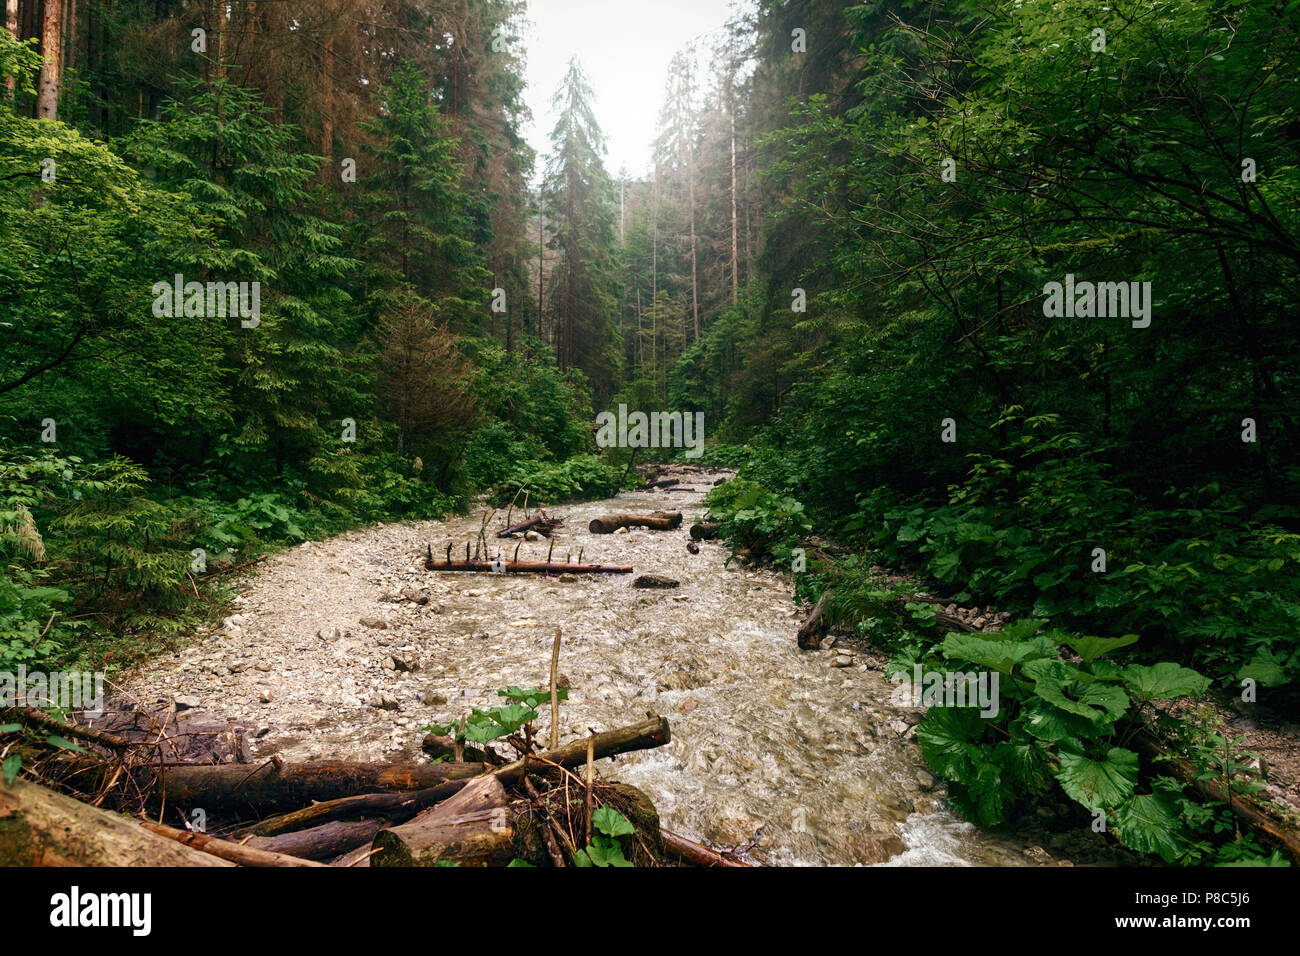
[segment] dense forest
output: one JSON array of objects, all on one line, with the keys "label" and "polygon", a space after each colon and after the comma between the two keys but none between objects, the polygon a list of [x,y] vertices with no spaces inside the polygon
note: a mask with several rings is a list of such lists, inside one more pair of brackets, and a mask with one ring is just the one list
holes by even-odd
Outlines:
[{"label": "dense forest", "polygon": [[[1300,695],[1300,2],[1231,0],[777,2],[739,6],[729,27],[686,44],[670,65],[646,176],[608,170],[593,89],[576,55],[557,91],[549,154],[537,157],[523,138],[526,5],[518,0],[104,0],[8,0],[0,53],[0,665],[128,667],[209,619],[223,603],[221,572],[271,549],[373,522],[438,517],[528,490],[539,503],[609,496],[636,479],[632,449],[598,447],[595,416],[608,408],[703,413],[709,462],[740,469],[709,501],[739,557],[793,571],[797,599],[831,594],[831,618],[886,648],[893,674],[925,666],[1001,672],[1003,709],[995,721],[966,708],[931,709],[917,738],[959,814],[992,828],[1062,790],[1086,820],[1103,811],[1122,845],[1163,863],[1281,862],[1280,855],[1239,831],[1230,810],[1136,752],[1134,735],[1158,730],[1232,794],[1259,791],[1229,737],[1175,723],[1168,700],[1211,693],[1294,718]],[[901,569],[954,602],[999,608],[1014,620],[1000,633],[939,633],[934,606],[882,581],[879,568]]]}]

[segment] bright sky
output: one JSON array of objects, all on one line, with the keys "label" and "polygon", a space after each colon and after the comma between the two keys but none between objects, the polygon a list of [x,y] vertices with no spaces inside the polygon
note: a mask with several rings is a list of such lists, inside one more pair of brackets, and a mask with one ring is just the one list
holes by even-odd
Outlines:
[{"label": "bright sky", "polygon": [[665,86],[668,64],[673,54],[695,38],[719,28],[727,21],[733,0],[528,0],[527,24],[524,38],[527,60],[527,101],[534,118],[523,132],[538,154],[538,173],[549,147],[549,134],[554,124],[549,102],[567,68],[570,57],[577,54],[595,92],[597,118],[607,138],[606,169],[616,177],[623,164],[634,177],[646,171]]}]

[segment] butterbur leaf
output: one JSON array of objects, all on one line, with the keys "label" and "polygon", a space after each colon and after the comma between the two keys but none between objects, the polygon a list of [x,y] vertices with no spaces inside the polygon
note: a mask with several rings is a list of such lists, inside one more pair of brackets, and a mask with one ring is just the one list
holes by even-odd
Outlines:
[{"label": "butterbur leaf", "polygon": [[1065,752],[1060,753],[1057,780],[1068,795],[1089,810],[1102,810],[1117,806],[1134,792],[1138,775],[1138,757],[1136,753],[1122,748],[1110,748],[1104,761],[1096,761],[1081,755]]},{"label": "butterbur leaf", "polygon": [[636,828],[619,812],[608,806],[602,806],[592,813],[592,824],[595,829],[610,837],[633,834]]},{"label": "butterbur leaf", "polygon": [[519,858],[514,858],[507,864],[507,868],[535,868],[531,863]]},{"label": "butterbur leaf", "polygon": [[[498,696],[520,702],[529,707],[535,708],[544,703],[550,703],[550,692],[548,688],[523,689],[515,686],[511,686],[503,690],[498,690]],[[568,700],[568,688],[557,687],[557,700]]]},{"label": "butterbur leaf", "polygon": [[1106,638],[1091,636],[1067,637],[1061,641],[1073,650],[1086,662],[1090,662],[1103,655],[1108,654],[1120,648],[1135,644],[1139,639],[1139,635],[1131,634],[1116,638]]},{"label": "butterbur leaf", "polygon": [[1151,666],[1131,665],[1122,672],[1133,689],[1147,698],[1166,699],[1183,696],[1199,696],[1209,688],[1210,680],[1195,671],[1172,662],[1164,661]]},{"label": "butterbur leaf", "polygon": [[1032,699],[1025,702],[1021,712],[1024,719],[1023,726],[1027,733],[1046,743],[1058,743],[1075,738],[1095,736],[1097,730],[1092,722],[1075,714],[1064,711],[1040,699]]},{"label": "butterbur leaf", "polygon": [[21,755],[16,752],[7,756],[0,765],[0,772],[3,776],[4,780],[6,786],[12,786],[16,778],[21,767],[22,760]]},{"label": "butterbur leaf", "polygon": [[1239,680],[1252,679],[1263,686],[1281,686],[1288,682],[1283,667],[1283,661],[1269,648],[1259,648],[1251,662],[1241,668],[1236,675]]},{"label": "butterbur leaf", "polygon": [[925,758],[933,770],[942,777],[963,782],[973,782],[979,764],[983,762],[981,750],[975,743],[988,728],[973,708],[948,708],[934,707],[927,712],[917,728],[917,741]]},{"label": "butterbur leaf", "polygon": [[1121,689],[1111,685],[1091,682],[1093,678],[1075,666],[1059,660],[1036,660],[1026,663],[1023,672],[1035,681],[1035,692],[1039,697],[1061,709],[1089,720],[1100,728],[1111,723],[1128,709],[1129,699]]},{"label": "butterbur leaf", "polygon": [[989,640],[978,634],[950,634],[943,642],[943,655],[950,659],[964,660],[983,668],[996,670],[1004,674],[1010,674],[1013,667],[1025,661],[1056,657],[1056,644],[1046,636],[1024,641]]},{"label": "butterbur leaf", "polygon": [[625,858],[621,846],[615,841],[603,836],[596,836],[591,845],[586,848],[586,853],[592,865],[599,867],[611,866],[618,867],[630,867],[634,865]]},{"label": "butterbur leaf", "polygon": [[59,735],[47,735],[45,739],[47,743],[60,748],[80,753],[86,753],[85,749],[79,745]]},{"label": "butterbur leaf", "polygon": [[1117,808],[1112,826],[1124,845],[1139,852],[1158,854],[1167,863],[1174,863],[1182,852],[1176,833],[1180,825],[1177,814],[1168,801],[1159,795],[1140,795],[1134,794]]},{"label": "butterbur leaf", "polygon": [[15,733],[22,729],[22,725],[18,723],[12,723],[0,725],[0,733]]}]

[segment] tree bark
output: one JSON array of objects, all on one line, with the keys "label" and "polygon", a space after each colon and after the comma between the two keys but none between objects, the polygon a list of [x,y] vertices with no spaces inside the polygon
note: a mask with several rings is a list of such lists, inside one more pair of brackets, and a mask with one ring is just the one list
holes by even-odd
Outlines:
[{"label": "tree bark", "polygon": [[746,868],[753,865],[691,841],[665,830],[661,829],[660,833],[666,853],[694,866],[705,867]]},{"label": "tree bark", "polygon": [[42,40],[41,47],[43,62],[40,72],[37,111],[37,118],[57,119],[61,74],[61,38],[62,0],[45,0],[42,27]]},{"label": "tree bark", "polygon": [[320,861],[338,857],[364,845],[370,846],[376,835],[385,825],[384,821],[377,819],[357,821],[337,821],[272,837],[255,837],[247,841],[244,845],[251,848],[312,860]]},{"label": "tree bark", "polygon": [[312,867],[325,865],[285,854],[248,847],[201,833],[180,830],[150,821],[144,820],[139,823],[140,828],[213,856],[242,866],[259,867]]},{"label": "tree bark", "polygon": [[[583,738],[541,754],[547,761],[569,768],[586,763],[588,740],[593,744],[593,760],[632,751],[657,748],[671,742],[670,728],[666,718],[653,715],[638,724],[596,734],[591,738]],[[491,775],[512,786],[522,777],[525,762],[521,759],[490,771]],[[535,773],[542,773],[547,765],[534,758],[529,758],[528,771]]]},{"label": "tree bark", "polygon": [[324,801],[365,793],[389,793],[424,790],[449,781],[477,776],[485,769],[482,764],[456,763],[412,765],[399,764],[309,763],[310,764],[253,767],[237,764],[205,766],[169,765],[163,770],[162,793],[169,804],[202,808],[209,812],[255,810],[259,816],[268,812],[296,810],[314,801]]},{"label": "tree bark", "polygon": [[610,515],[594,519],[589,523],[589,531],[594,534],[608,534],[622,527],[628,527],[636,525],[647,527],[656,530],[674,530],[682,524],[682,512],[659,512],[648,514],[637,514],[625,513]]},{"label": "tree bark", "polygon": [[315,803],[310,806],[268,818],[237,831],[235,835],[240,838],[250,835],[267,837],[319,826],[327,822],[356,817],[381,817],[392,823],[405,822],[425,810],[453,796],[467,785],[468,779],[446,781],[434,787],[411,792],[362,794]]},{"label": "tree bark", "polygon": [[[6,28],[15,39],[19,39],[18,10],[18,0],[6,0]],[[16,78],[12,76],[6,76],[4,81],[7,94],[10,99],[14,98],[16,86]]]},{"label": "tree bark", "polygon": [[372,848],[380,851],[371,857],[371,866],[431,866],[446,859],[468,866],[503,865],[513,856],[514,828],[508,808],[509,799],[498,777],[488,776],[470,783],[455,796],[405,824],[380,831],[375,837]]},{"label": "tree bark", "polygon": [[833,597],[833,591],[828,590],[823,592],[809,616],[797,632],[798,646],[802,649],[817,649],[829,629],[829,622],[826,618],[826,609],[829,602]]},{"label": "tree bark", "polygon": [[689,531],[690,536],[694,541],[707,540],[711,540],[717,537],[721,524],[716,522],[702,522],[692,525]]},{"label": "tree bark", "polygon": [[18,779],[9,787],[0,786],[0,866],[93,866],[97,867],[180,866],[229,866],[227,862],[143,830],[136,821],[89,805],[26,780]]}]

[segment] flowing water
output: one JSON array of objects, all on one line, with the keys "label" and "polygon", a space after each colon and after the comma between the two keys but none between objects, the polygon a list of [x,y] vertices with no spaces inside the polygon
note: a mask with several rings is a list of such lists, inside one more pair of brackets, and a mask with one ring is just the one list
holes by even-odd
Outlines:
[{"label": "flowing water", "polygon": [[[635,573],[668,576],[681,582],[676,590],[633,590],[630,575],[578,576],[561,580],[537,575],[426,573],[420,562],[427,541],[439,557],[448,542],[477,538],[480,516],[374,527],[281,554],[244,586],[237,619],[202,644],[156,664],[129,687],[141,700],[164,700],[181,693],[200,695],[203,707],[262,726],[259,753],[279,752],[287,758],[391,759],[417,756],[421,726],[501,703],[494,691],[507,685],[546,686],[554,629],[563,628],[560,670],[572,688],[560,711],[562,740],[635,722],[651,712],[669,717],[672,740],[668,746],[601,762],[603,775],[638,786],[652,796],[666,828],[698,841],[744,849],[769,864],[1024,865],[1024,844],[980,832],[949,813],[939,791],[929,792],[912,726],[920,715],[890,704],[891,685],[856,654],[848,667],[832,666],[842,649],[800,652],[793,637],[801,618],[791,603],[792,579],[776,572],[725,566],[727,552],[720,542],[701,542],[699,555],[687,553],[687,534],[713,476],[682,492],[626,492],[613,499],[549,509],[566,520],[554,545],[556,558],[635,566]],[[589,535],[588,521],[601,513],[683,510],[682,530]],[[409,586],[424,590],[429,603],[394,602],[392,595]],[[520,558],[544,559],[546,540],[521,544]],[[549,737],[549,706],[542,706],[539,737]],[[409,674],[393,669],[391,656],[418,667]]]}]

